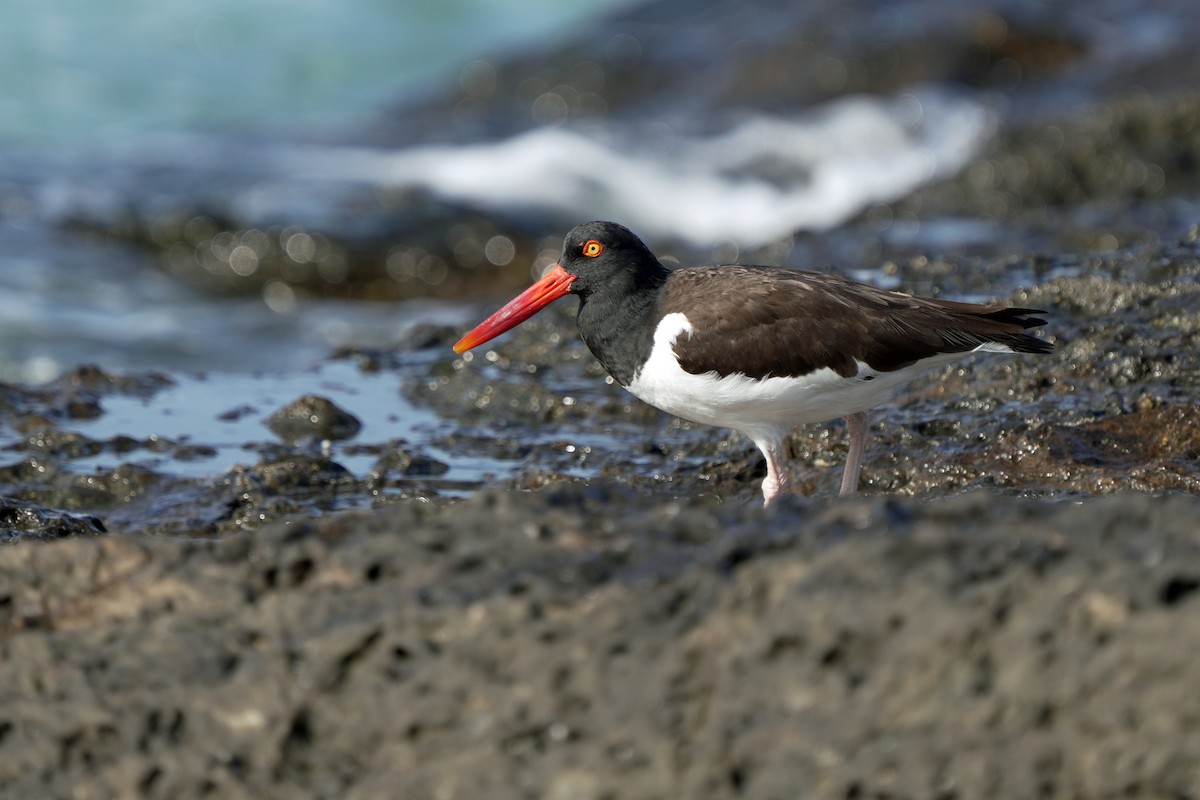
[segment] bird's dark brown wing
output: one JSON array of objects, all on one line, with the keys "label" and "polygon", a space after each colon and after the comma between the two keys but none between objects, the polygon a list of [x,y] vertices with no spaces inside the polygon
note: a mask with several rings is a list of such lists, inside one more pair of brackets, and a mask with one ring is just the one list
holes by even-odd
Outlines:
[{"label": "bird's dark brown wing", "polygon": [[660,312],[684,312],[694,328],[693,336],[677,339],[674,350],[682,368],[690,373],[744,374],[752,378],[802,375],[827,367],[846,377],[858,374],[857,360],[878,371],[892,371],[941,353],[967,352],[989,342],[1004,345],[1018,352],[1048,352],[1053,346],[1022,331],[1045,323],[1034,316],[1042,311],[998,305],[981,305],[910,297],[827,274],[749,267],[703,267],[678,270],[669,277]]}]

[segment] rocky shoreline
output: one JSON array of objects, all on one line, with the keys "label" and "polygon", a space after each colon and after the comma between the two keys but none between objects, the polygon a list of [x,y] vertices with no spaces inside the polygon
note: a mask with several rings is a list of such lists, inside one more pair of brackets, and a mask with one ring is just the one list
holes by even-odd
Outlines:
[{"label": "rocky shoreline", "polygon": [[[657,493],[665,500],[702,495],[752,505],[764,466],[751,444],[733,433],[682,422],[637,402],[606,377],[575,334],[569,308],[550,311],[477,356],[454,357],[449,348],[459,329],[428,325],[403,350],[341,352],[327,362],[338,385],[358,381],[362,388],[338,396],[345,408],[320,395],[304,395],[279,408],[243,403],[208,410],[216,419],[244,418],[253,438],[239,444],[239,463],[215,476],[186,477],[179,469],[211,459],[227,442],[172,436],[150,426],[139,435],[94,436],[78,431],[80,420],[103,419],[111,403],[130,398],[149,404],[177,381],[156,373],[116,375],[88,366],[44,387],[3,387],[0,396],[13,437],[0,472],[6,487],[9,537],[51,538],[104,528],[125,533],[217,536],[249,531],[294,516],[417,502],[441,508],[484,486],[524,490],[602,479]],[[922,377],[895,403],[876,412],[863,480],[867,492],[937,498],[979,488],[1056,499],[1125,491],[1200,491],[1200,417],[1194,399],[1200,387],[1200,362],[1193,344],[1200,328],[1200,242],[1193,233],[1185,240],[1084,257],[1067,254],[1047,259],[912,259],[891,263],[891,279],[918,292],[974,297],[1014,272],[1032,279],[1010,302],[1051,311],[1046,331],[1058,345],[1050,356],[977,358]],[[803,427],[789,439],[800,494],[831,495],[846,451],[841,422]],[[389,375],[407,403],[441,422],[417,439],[396,440],[389,428],[359,423],[362,391],[384,392]],[[115,466],[86,470],[98,457]],[[371,397],[371,405],[387,409],[387,397]],[[494,465],[481,479],[478,463]]]},{"label": "rocky shoreline", "polygon": [[[547,314],[477,361],[397,353],[343,353],[365,371],[415,370],[405,395],[457,421],[426,448],[511,462],[513,471],[458,499],[436,458],[361,441],[320,455],[292,429],[293,444],[263,445],[260,463],[214,482],[119,466],[108,477],[72,474],[72,449],[168,447],[52,434],[73,413],[102,413],[107,392],[157,392],[161,380],[84,370],[53,391],[7,390],[7,413],[31,431],[22,459],[4,469],[8,485],[53,502],[6,501],[5,524],[25,540],[0,552],[0,797],[624,798],[629,797],[1187,797],[1200,786],[1195,609],[1200,593],[1200,469],[1198,243],[1191,239],[1086,258],[1022,291],[1019,302],[1051,309],[1057,352],[1037,359],[981,359],[920,379],[906,398],[877,415],[860,498],[833,498],[845,441],[837,426],[804,428],[791,439],[801,490],[768,511],[758,507],[762,463],[748,441],[660,416],[604,382],[573,338],[569,313]],[[956,293],[988,280],[988,271],[918,260],[896,265],[903,282],[937,281]],[[363,477],[339,466],[344,447],[380,452],[376,470]],[[411,351],[442,353],[457,331],[431,327]],[[406,492],[369,500],[388,479],[406,483]],[[356,492],[370,509],[329,513]],[[55,509],[94,508],[99,497],[112,511],[68,513]],[[522,443],[523,430],[553,434]]]},{"label": "rocky shoreline", "polygon": [[[1200,131],[1194,47],[1113,56],[1113,31],[1142,20],[1142,8],[1114,4],[1094,27],[1091,5],[1014,3],[1001,10],[926,0],[911,10],[939,24],[900,29],[886,4],[853,3],[750,15],[732,5],[660,2],[622,12],[545,57],[497,60],[491,79],[402,107],[362,138],[397,146],[437,133],[455,142],[508,134],[529,127],[533,89],[560,96],[570,121],[638,115],[654,104],[690,103],[707,113],[793,108],[843,94],[949,81],[994,93],[1006,110],[989,145],[960,172],[821,234],[801,231],[769,252],[778,264],[844,271],[921,294],[998,299],[1049,311],[1050,356],[975,359],[925,376],[874,418],[860,497],[834,497],[846,446],[840,423],[802,428],[789,439],[797,493],[761,509],[762,460],[748,440],[660,415],[611,384],[578,339],[569,308],[552,308],[489,349],[455,358],[460,326],[424,324],[399,348],[346,347],[319,364],[307,389],[268,403],[256,385],[204,406],[205,421],[246,422],[233,437],[180,435],[163,426],[193,409],[155,407],[202,377],[81,366],[45,386],[0,386],[0,798],[544,798],[552,800],[779,798],[1189,798],[1200,794],[1200,523]],[[528,281],[530,264],[561,240],[562,220],[525,213],[491,216],[432,197],[402,192],[341,209],[358,227],[259,227],[207,202],[150,214],[133,202],[122,219],[66,219],[65,231],[144,247],[173,278],[223,296],[260,296],[272,282],[299,296],[384,301],[416,297],[494,297]],[[124,402],[145,418],[135,435],[85,427]],[[401,436],[367,412],[393,404],[426,420]],[[479,270],[481,248],[504,238],[505,264]],[[689,263],[714,256],[665,241],[665,252]],[[239,271],[230,259],[245,245],[260,268]],[[202,466],[232,450],[237,463],[206,474]],[[1167,17],[1184,27],[1196,11],[1184,2]],[[713,45],[734,33],[756,47]]]}]

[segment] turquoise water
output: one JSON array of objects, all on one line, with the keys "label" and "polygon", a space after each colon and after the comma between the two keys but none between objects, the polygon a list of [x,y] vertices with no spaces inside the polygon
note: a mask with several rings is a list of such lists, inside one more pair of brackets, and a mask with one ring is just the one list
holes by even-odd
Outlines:
[{"label": "turquoise water", "polygon": [[457,73],[468,61],[513,48],[534,48],[571,24],[620,4],[618,0],[438,0],[434,2],[400,2],[384,0],[172,0],[150,3],[139,0],[6,0],[0,24],[0,147],[83,146],[140,132],[215,131],[337,127],[350,126],[407,93],[457,79]]},{"label": "turquoise water", "polygon": [[[269,154],[284,140],[345,137],[409,94],[454,89],[465,64],[515,51],[542,49],[568,29],[630,0],[438,0],[432,3],[385,0],[53,0],[6,0],[0,12],[0,381],[44,381],[85,362],[120,370],[153,369],[217,371],[287,370],[312,363],[339,345],[394,342],[416,321],[447,312],[431,302],[418,308],[312,303],[281,316],[259,301],[205,296],[160,274],[144,252],[67,232],[57,225],[66,212],[150,202],[161,194],[234,196],[255,180],[259,152]],[[245,155],[235,142],[255,141],[259,149]],[[247,176],[236,186],[225,183],[229,175]]]}]

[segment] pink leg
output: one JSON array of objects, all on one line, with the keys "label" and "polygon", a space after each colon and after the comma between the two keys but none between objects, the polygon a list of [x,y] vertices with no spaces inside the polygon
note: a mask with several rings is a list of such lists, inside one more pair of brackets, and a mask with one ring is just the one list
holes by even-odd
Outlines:
[{"label": "pink leg", "polygon": [[769,505],[774,499],[787,490],[790,482],[779,452],[781,441],[767,442],[755,441],[756,444],[766,459],[767,475],[762,484],[762,490],[764,498],[764,506]]},{"label": "pink leg", "polygon": [[861,411],[846,416],[849,444],[849,450],[843,473],[839,496],[846,496],[854,493],[857,488],[862,459],[869,430],[868,413]]}]

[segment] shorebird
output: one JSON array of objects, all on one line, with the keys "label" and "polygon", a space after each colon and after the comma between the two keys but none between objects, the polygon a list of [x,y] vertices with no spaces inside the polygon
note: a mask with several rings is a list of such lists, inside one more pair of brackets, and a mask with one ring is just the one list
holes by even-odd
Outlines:
[{"label": "shorebird", "polygon": [[885,402],[918,374],[976,352],[1048,353],[1054,345],[1024,331],[1046,323],[1035,309],[914,297],[827,274],[778,268],[735,265],[667,269],[634,233],[617,223],[598,221],[577,226],[566,235],[560,259],[543,277],[455,343],[455,353],[464,353],[523,322],[555,300],[571,294],[580,298],[577,320],[581,338],[610,375],[639,399],[668,413],[695,422],[733,429],[750,438],[766,459],[767,474],[761,485],[765,504],[771,504],[790,484],[781,453],[783,438],[797,425],[846,418],[849,446],[839,494],[855,492],[869,430],[867,410]]}]

